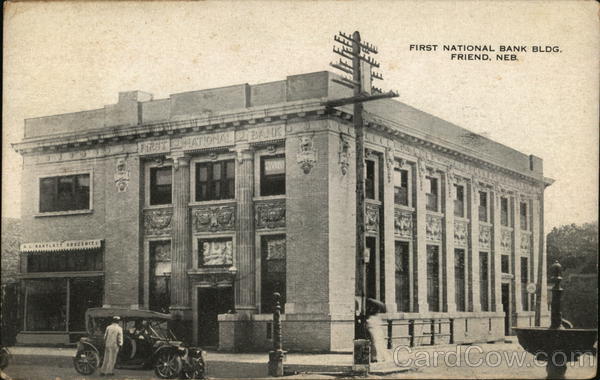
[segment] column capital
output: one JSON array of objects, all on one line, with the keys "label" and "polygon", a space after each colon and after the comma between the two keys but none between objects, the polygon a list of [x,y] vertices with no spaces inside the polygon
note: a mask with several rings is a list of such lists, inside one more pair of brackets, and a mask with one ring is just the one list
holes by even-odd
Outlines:
[{"label": "column capital", "polygon": [[190,157],[189,155],[184,153],[184,152],[177,151],[175,152],[170,153],[172,154],[166,156],[166,158],[172,160],[173,162],[173,166],[175,170],[178,170],[180,166],[188,166],[190,161]]},{"label": "column capital", "polygon": [[241,163],[245,160],[251,160],[254,158],[253,153],[254,155],[254,150],[252,146],[251,145],[247,143],[242,143],[244,144],[239,144],[229,149],[231,151],[236,153],[236,157],[239,163]]}]

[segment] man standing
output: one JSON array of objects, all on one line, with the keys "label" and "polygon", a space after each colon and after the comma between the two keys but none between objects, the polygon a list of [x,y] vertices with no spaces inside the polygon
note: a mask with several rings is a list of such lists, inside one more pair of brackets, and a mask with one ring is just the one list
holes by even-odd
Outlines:
[{"label": "man standing", "polygon": [[120,318],[118,316],[114,316],[111,324],[107,327],[104,335],[105,349],[104,358],[100,373],[101,376],[108,375],[112,375],[118,352],[123,343],[123,332],[119,322]]}]

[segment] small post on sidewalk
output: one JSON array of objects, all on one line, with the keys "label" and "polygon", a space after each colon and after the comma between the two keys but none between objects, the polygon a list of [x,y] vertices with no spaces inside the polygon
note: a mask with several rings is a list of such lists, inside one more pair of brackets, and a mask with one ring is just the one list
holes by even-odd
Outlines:
[{"label": "small post on sidewalk", "polygon": [[281,314],[281,308],[280,301],[281,295],[276,292],[273,294],[274,298],[275,309],[273,313],[273,326],[274,330],[273,337],[273,350],[269,352],[268,375],[275,377],[282,377],[284,374],[284,368],[283,363],[286,353],[282,348],[282,332],[280,316]]}]

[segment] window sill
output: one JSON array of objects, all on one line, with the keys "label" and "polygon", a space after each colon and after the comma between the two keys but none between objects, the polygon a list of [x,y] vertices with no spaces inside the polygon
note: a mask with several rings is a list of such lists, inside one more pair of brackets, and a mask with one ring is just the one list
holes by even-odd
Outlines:
[{"label": "window sill", "polygon": [[189,202],[188,206],[199,206],[212,205],[229,204],[233,204],[237,203],[237,201],[234,197],[230,199],[213,200],[199,201],[195,201]]},{"label": "window sill", "polygon": [[382,202],[378,200],[367,198],[365,198],[365,203],[373,204],[376,205],[381,206],[382,204]]},{"label": "window sill", "polygon": [[412,207],[398,204],[394,204],[395,209],[397,209],[407,211],[414,212],[416,208]]},{"label": "window sill", "polygon": [[435,216],[443,218],[445,216],[444,213],[436,211],[434,211],[426,210],[426,214]]},{"label": "window sill", "polygon": [[93,213],[93,209],[87,209],[83,210],[79,210],[63,211],[47,212],[43,212],[34,214],[34,217],[38,218],[39,217],[63,216],[76,215],[89,214]]},{"label": "window sill", "polygon": [[470,222],[470,219],[464,217],[454,216],[454,220],[456,221],[460,221],[468,223]]},{"label": "window sill", "polygon": [[146,205],[145,204],[144,209],[148,210],[153,209],[165,209],[172,208],[173,206],[173,204],[165,204],[161,205]]},{"label": "window sill", "polygon": [[257,196],[253,198],[253,201],[264,201],[275,200],[286,199],[286,195],[284,194],[280,194],[282,195],[261,196]]},{"label": "window sill", "polygon": [[237,272],[237,268],[236,270],[234,266],[228,266],[224,267],[212,267],[198,268],[192,269],[187,271],[188,275],[214,274],[222,274],[235,275]]},{"label": "window sill", "polygon": [[62,272],[32,272],[19,274],[18,277],[21,279],[53,278],[78,277],[99,277],[104,276],[104,271],[70,271]]},{"label": "window sill", "polygon": [[479,224],[485,226],[492,227],[492,223],[483,221],[479,221]]}]

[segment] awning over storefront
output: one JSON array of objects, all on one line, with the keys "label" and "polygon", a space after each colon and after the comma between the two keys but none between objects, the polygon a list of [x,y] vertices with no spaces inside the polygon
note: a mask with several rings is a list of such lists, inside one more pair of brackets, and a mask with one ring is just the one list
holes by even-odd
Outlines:
[{"label": "awning over storefront", "polygon": [[72,251],[89,250],[101,248],[102,243],[102,239],[95,239],[91,240],[75,240],[65,241],[43,242],[39,242],[25,243],[21,244],[20,249],[21,253],[44,252],[57,252]]}]

